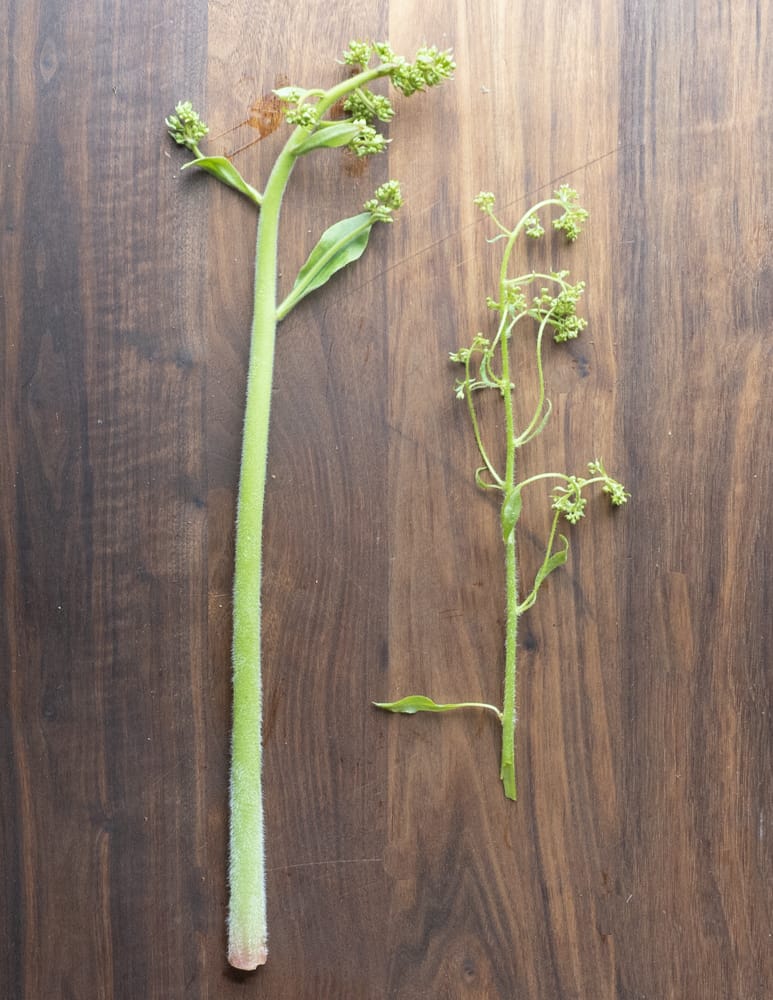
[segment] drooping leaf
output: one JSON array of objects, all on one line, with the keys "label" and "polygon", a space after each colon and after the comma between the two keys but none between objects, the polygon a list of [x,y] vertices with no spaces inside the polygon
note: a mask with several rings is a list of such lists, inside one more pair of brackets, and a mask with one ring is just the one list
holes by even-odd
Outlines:
[{"label": "drooping leaf", "polygon": [[[502,482],[493,469],[484,465],[477,468],[475,472],[475,483],[481,488],[487,490],[503,490]],[[483,478],[483,473],[487,473],[492,476],[497,476],[493,481],[488,481]]]},{"label": "drooping leaf", "polygon": [[256,204],[260,205],[262,200],[259,192],[243,179],[239,172],[228,159],[222,156],[207,156],[196,159],[185,164],[181,169],[186,169],[192,166],[198,167],[214,176],[223,183],[233,188],[243,194]]},{"label": "drooping leaf", "polygon": [[340,221],[326,230],[300,270],[291,291],[278,310],[278,318],[282,318],[307,294],[323,285],[337,272],[360,257],[366,248],[374,221],[373,216],[366,212]]},{"label": "drooping leaf", "polygon": [[361,131],[361,126],[348,122],[340,122],[318,129],[293,150],[295,155],[303,155],[314,149],[321,148],[336,148],[348,145]]}]

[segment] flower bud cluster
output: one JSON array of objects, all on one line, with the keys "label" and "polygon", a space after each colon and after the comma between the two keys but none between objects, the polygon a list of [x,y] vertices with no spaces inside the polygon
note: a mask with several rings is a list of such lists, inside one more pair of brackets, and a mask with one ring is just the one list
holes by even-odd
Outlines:
[{"label": "flower bud cluster", "polygon": [[312,131],[319,125],[320,117],[316,107],[312,104],[307,104],[303,103],[294,108],[288,109],[285,113],[285,117],[288,122],[302,128],[307,131]]},{"label": "flower bud cluster", "polygon": [[589,480],[572,476],[566,477],[566,484],[555,487],[553,494],[552,508],[562,514],[572,524],[576,524],[584,515],[587,501],[582,495],[583,488],[601,479],[603,493],[608,496],[612,506],[619,507],[626,503],[630,496],[621,483],[608,475],[600,459],[588,463],[588,468],[593,478]]},{"label": "flower bud cluster", "polygon": [[194,151],[199,141],[205,137],[209,130],[207,125],[201,120],[198,114],[193,108],[190,101],[177,103],[174,114],[168,117],[165,121],[169,134],[177,144],[187,147],[190,151]]},{"label": "flower bud cluster", "polygon": [[449,51],[441,51],[433,47],[423,47],[419,50],[413,63],[399,62],[395,69],[390,73],[390,77],[395,87],[407,97],[426,88],[438,85],[452,76],[455,69],[455,64]]},{"label": "flower bud cluster", "polygon": [[564,214],[553,222],[554,229],[564,232],[568,241],[573,242],[578,238],[589,213],[579,205],[579,197],[577,191],[566,185],[561,185],[554,193],[564,208]]},{"label": "flower bud cluster", "polygon": [[575,524],[584,516],[587,500],[582,495],[582,489],[584,482],[573,476],[568,476],[566,486],[557,486],[554,490],[552,508],[561,513],[570,524]]},{"label": "flower bud cluster", "polygon": [[455,64],[450,52],[438,50],[436,46],[419,48],[413,63],[408,62],[402,57],[396,55],[388,42],[370,43],[352,40],[342,57],[342,62],[359,70],[366,70],[374,55],[384,67],[392,66],[389,75],[395,87],[407,96],[430,87],[438,85],[452,76],[455,69]]},{"label": "flower bud cluster", "polygon": [[403,203],[399,182],[391,180],[378,187],[374,193],[374,197],[365,202],[363,207],[365,211],[370,213],[374,220],[388,223],[392,221],[392,212],[399,209]]},{"label": "flower bud cluster", "polygon": [[482,191],[474,198],[474,203],[484,214],[488,215],[492,214],[495,202],[495,197],[492,192]]},{"label": "flower bud cluster", "polygon": [[603,477],[602,492],[609,497],[612,506],[619,507],[626,503],[630,496],[623,484],[609,476],[606,471],[601,460],[598,459],[588,464],[589,470],[591,474]]},{"label": "flower bud cluster", "polygon": [[355,119],[352,124],[360,126],[360,130],[353,140],[348,144],[348,148],[359,157],[370,155],[385,151],[388,140],[363,119]]},{"label": "flower bud cluster", "polygon": [[550,276],[561,283],[561,289],[556,297],[551,294],[548,288],[543,287],[533,303],[535,319],[541,320],[545,319],[553,329],[555,342],[561,343],[576,338],[587,325],[587,321],[577,315],[577,306],[585,288],[585,283],[581,281],[574,285],[568,284],[563,281],[569,272],[557,272]]},{"label": "flower bud cluster", "polygon": [[383,122],[388,122],[394,117],[394,110],[389,100],[385,96],[374,93],[366,88],[357,88],[347,99],[344,104],[344,110],[350,114],[356,119],[362,119],[368,122],[378,119]]},{"label": "flower bud cluster", "polygon": [[525,231],[527,236],[536,239],[540,238],[544,235],[545,230],[537,215],[533,213],[527,220],[525,224]]},{"label": "flower bud cluster", "polygon": [[342,62],[347,65],[364,70],[368,65],[371,59],[373,52],[373,46],[369,43],[352,40],[342,57]]}]

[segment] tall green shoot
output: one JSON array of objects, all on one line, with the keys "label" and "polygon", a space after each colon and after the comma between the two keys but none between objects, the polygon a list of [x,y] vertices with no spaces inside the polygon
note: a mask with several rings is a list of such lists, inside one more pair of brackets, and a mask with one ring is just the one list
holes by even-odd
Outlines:
[{"label": "tall green shoot", "polygon": [[[391,121],[394,111],[388,98],[371,90],[369,84],[386,77],[406,97],[449,79],[455,67],[450,54],[431,47],[421,47],[412,63],[394,53],[388,43],[351,42],[342,59],[352,75],[329,89],[283,88],[275,92],[285,109],[285,119],[295,127],[276,159],[262,193],[245,180],[227,157],[204,154],[198,146],[209,131],[189,102],[181,102],[166,122],[171,137],[195,156],[185,167],[195,166],[207,172],[248,199],[259,212],[254,281],[254,302],[238,497],[233,600],[233,718],[230,790],[230,830],[228,960],[237,969],[253,970],[267,960],[267,937],[262,763],[261,596],[263,513],[276,327],[302,299],[364,253],[373,225],[390,220],[403,201],[397,181],[383,183],[359,213],[330,226],[321,236],[285,297],[278,298],[278,237],[280,212],[290,175],[298,159],[318,150],[346,147],[360,157],[384,151],[388,142],[374,123]],[[331,118],[332,111],[343,106],[344,118]]]}]

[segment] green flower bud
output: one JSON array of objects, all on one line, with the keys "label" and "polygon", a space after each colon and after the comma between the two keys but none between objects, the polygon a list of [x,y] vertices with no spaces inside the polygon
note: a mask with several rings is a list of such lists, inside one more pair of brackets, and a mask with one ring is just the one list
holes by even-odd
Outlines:
[{"label": "green flower bud", "polygon": [[371,45],[365,42],[351,41],[347,49],[342,56],[342,60],[344,64],[365,69],[370,61],[373,49]]},{"label": "green flower bud", "polygon": [[314,105],[306,104],[302,104],[296,108],[286,111],[285,114],[287,121],[308,131],[312,131],[319,125],[319,114]]},{"label": "green flower bud", "polygon": [[177,144],[183,145],[192,151],[194,151],[198,143],[209,131],[208,127],[200,118],[198,114],[193,108],[191,102],[187,101],[176,104],[175,114],[164,120],[169,133]]},{"label": "green flower bud", "polygon": [[403,202],[398,181],[391,180],[378,187],[373,197],[364,204],[364,210],[371,213],[375,221],[392,222],[392,212],[400,208]]},{"label": "green flower bud", "polygon": [[492,213],[495,202],[495,197],[492,192],[481,191],[475,198],[473,202],[483,213],[489,215]]},{"label": "green flower bud", "polygon": [[525,228],[526,235],[532,238],[539,238],[544,235],[545,231],[539,219],[535,214],[529,217],[526,223]]},{"label": "green flower bud", "polygon": [[355,119],[353,123],[360,126],[360,133],[350,142],[348,147],[359,157],[370,155],[385,151],[388,140],[363,119]]},{"label": "green flower bud", "polygon": [[579,205],[577,192],[567,185],[561,185],[555,194],[565,210],[561,217],[553,221],[553,228],[564,232],[568,241],[572,242],[576,240],[580,234],[584,223],[588,217],[589,213]]},{"label": "green flower bud", "polygon": [[390,74],[394,86],[407,96],[431,86],[436,86],[452,76],[455,66],[450,51],[441,52],[435,46],[421,48],[417,53],[414,63],[400,63]]},{"label": "green flower bud", "polygon": [[362,119],[371,123],[375,118],[386,123],[394,117],[394,110],[390,102],[385,96],[376,94],[365,88],[357,88],[347,99],[344,104],[344,109],[356,119]]}]

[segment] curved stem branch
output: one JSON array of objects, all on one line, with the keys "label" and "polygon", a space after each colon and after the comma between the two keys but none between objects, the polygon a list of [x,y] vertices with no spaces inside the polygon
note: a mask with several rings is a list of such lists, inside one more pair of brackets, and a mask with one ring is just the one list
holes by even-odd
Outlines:
[{"label": "curved stem branch", "polygon": [[489,458],[483,443],[473,397],[473,393],[470,387],[471,383],[470,360],[469,355],[465,362],[465,396],[472,425],[475,439],[478,449],[485,466],[497,487],[502,487],[503,481],[501,477],[497,472]]}]

